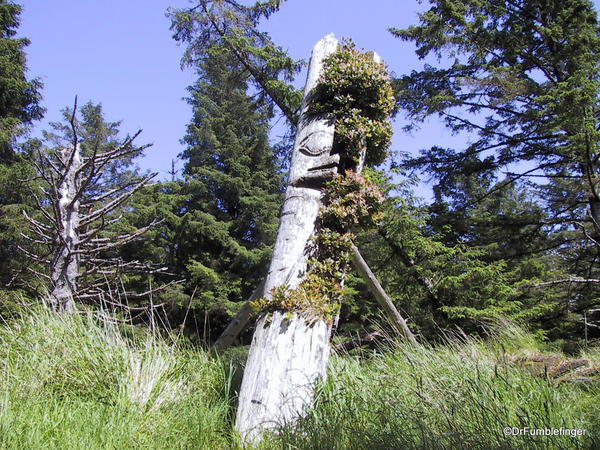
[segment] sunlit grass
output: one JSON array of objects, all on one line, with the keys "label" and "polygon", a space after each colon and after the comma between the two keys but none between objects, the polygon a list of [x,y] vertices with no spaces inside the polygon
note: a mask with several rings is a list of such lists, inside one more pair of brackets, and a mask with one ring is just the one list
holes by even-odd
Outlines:
[{"label": "sunlit grass", "polygon": [[[544,351],[535,339],[516,325],[502,324],[485,339],[469,338],[458,333],[441,345],[412,345],[392,341],[377,350],[333,356],[328,381],[319,387],[316,405],[305,419],[292,426],[280,428],[278,435],[267,436],[259,447],[267,449],[448,449],[595,448],[600,446],[600,399],[598,383],[569,383],[531,373],[517,362]],[[233,428],[235,397],[232,391],[239,382],[239,372],[234,377],[230,364],[240,365],[244,352],[234,348],[221,359],[175,341],[143,333],[125,338],[114,325],[103,325],[91,317],[56,315],[42,309],[0,325],[0,449],[180,449],[227,449],[240,447]],[[504,436],[503,427],[556,428],[586,429],[587,436]],[[583,355],[598,365],[600,350],[592,348]]]},{"label": "sunlit grass", "polygon": [[[514,325],[502,324],[504,329],[483,340],[458,336],[437,347],[425,345],[415,347],[408,344],[396,343],[365,359],[346,355],[333,358],[330,379],[321,389],[316,407],[306,419],[299,422],[296,428],[284,428],[266,444],[264,448],[341,449],[454,449],[595,448],[600,445],[600,392],[597,383],[587,385],[560,383],[543,376],[535,376],[513,363],[512,355],[519,352],[539,352],[539,346],[530,335]],[[505,436],[504,427],[554,428],[585,429],[588,436]]]},{"label": "sunlit grass", "polygon": [[133,341],[124,339],[113,325],[104,326],[88,317],[56,315],[44,310],[37,311],[0,328],[0,359],[2,363],[0,385],[0,448],[62,448],[67,449],[120,448],[227,448],[229,405],[223,393],[226,382],[225,373],[220,362],[209,358],[207,354],[150,336]]}]

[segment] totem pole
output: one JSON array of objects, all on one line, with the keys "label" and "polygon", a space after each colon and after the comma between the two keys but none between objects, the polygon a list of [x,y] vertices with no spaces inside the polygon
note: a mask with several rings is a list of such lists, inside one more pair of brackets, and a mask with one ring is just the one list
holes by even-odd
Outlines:
[{"label": "totem pole", "polygon": [[[288,185],[272,260],[264,285],[264,297],[254,302],[262,314],[258,319],[245,370],[239,397],[236,428],[246,443],[256,443],[263,432],[287,424],[304,415],[313,402],[315,383],[325,378],[330,351],[330,336],[339,316],[339,310],[343,297],[343,281],[352,261],[365,263],[352,255],[360,255],[353,244],[356,228],[375,224],[384,195],[368,179],[360,175],[365,163],[378,164],[383,161],[391,136],[391,124],[388,120],[394,105],[393,92],[387,70],[375,53],[359,53],[349,40],[340,47],[333,35],[328,35],[316,44],[312,52],[293,152]],[[234,325],[226,336],[233,336]]]},{"label": "totem pole", "polygon": [[[275,312],[264,316],[258,320],[246,366],[239,396],[236,426],[244,440],[251,442],[258,440],[260,433],[279,424],[291,421],[302,414],[306,407],[312,404],[314,385],[318,380],[325,377],[330,350],[329,340],[331,332],[331,325],[322,320],[309,324],[301,315],[282,312]],[[324,182],[336,175],[339,156],[330,154],[333,145],[334,131],[333,121],[329,118],[311,116],[308,112],[309,100],[321,72],[324,58],[336,51],[338,42],[333,35],[328,35],[316,44],[312,52],[304,93],[304,98],[294,146],[289,178],[274,253],[264,287],[265,297],[271,295],[272,289],[284,285],[293,288],[299,284],[306,269],[311,237],[314,232],[322,194],[320,188]]]}]

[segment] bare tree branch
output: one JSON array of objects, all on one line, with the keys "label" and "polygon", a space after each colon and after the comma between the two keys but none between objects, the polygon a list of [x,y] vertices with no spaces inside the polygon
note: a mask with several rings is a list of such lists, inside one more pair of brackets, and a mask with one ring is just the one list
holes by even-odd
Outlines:
[{"label": "bare tree branch", "polygon": [[82,227],[90,224],[96,220],[112,211],[121,205],[142,188],[153,178],[157,175],[157,173],[153,173],[143,179],[131,190],[122,194],[108,203],[100,209],[96,210],[81,218],[80,223]]},{"label": "bare tree branch", "polygon": [[545,282],[526,284],[525,286],[536,287],[534,288],[542,287],[551,286],[559,284],[582,283],[600,283],[600,279],[593,279],[577,277],[571,277],[569,278],[549,281]]}]

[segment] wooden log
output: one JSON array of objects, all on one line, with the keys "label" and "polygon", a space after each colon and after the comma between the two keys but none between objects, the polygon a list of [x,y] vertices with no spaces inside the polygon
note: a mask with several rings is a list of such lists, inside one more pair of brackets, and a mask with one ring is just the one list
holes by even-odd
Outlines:
[{"label": "wooden log", "polygon": [[407,325],[406,322],[380,284],[376,277],[371,270],[354,244],[352,247],[352,262],[358,272],[366,283],[380,305],[384,310],[392,325],[401,333],[413,344],[417,344],[416,338]]},{"label": "wooden log", "polygon": [[[303,414],[306,406],[312,404],[315,381],[325,377],[329,351],[329,341],[331,326],[321,319],[310,324],[299,314],[276,312],[259,318],[253,338],[239,396],[235,427],[246,443],[257,443],[263,431],[274,428],[279,424],[290,423]],[[325,117],[311,117],[306,113],[312,90],[316,85],[323,66],[323,59],[335,51],[339,43],[332,35],[328,35],[317,43],[313,49],[304,92],[304,98],[294,146],[288,186],[281,215],[280,224],[269,271],[265,283],[265,297],[270,297],[272,289],[285,285],[294,289],[303,278],[311,248],[310,239],[314,232],[322,194],[320,188],[324,181],[336,174],[339,155],[330,155],[335,130],[332,121]]]}]

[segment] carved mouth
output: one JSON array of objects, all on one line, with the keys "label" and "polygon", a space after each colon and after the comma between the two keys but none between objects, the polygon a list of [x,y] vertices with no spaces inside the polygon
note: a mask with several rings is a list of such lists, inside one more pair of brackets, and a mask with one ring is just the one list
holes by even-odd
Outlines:
[{"label": "carved mouth", "polygon": [[327,170],[337,168],[337,163],[335,162],[333,162],[331,163],[319,166],[309,168],[307,171],[309,172],[313,172]]}]

